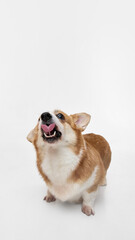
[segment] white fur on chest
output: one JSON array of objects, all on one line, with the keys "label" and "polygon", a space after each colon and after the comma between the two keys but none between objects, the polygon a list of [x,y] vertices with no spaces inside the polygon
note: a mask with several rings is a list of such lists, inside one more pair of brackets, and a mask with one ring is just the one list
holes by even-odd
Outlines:
[{"label": "white fur on chest", "polygon": [[89,178],[83,183],[82,184],[74,183],[67,183],[58,185],[56,184],[52,185],[49,189],[50,191],[54,196],[62,201],[75,201],[81,197],[84,191],[91,187],[94,184],[98,168],[97,166],[96,166],[93,172]]},{"label": "white fur on chest", "polygon": [[97,167],[96,166],[92,174],[88,180],[82,184],[81,185],[76,183],[67,183],[67,179],[71,173],[77,166],[79,163],[80,159],[82,155],[82,151],[80,151],[79,155],[75,155],[70,149],[66,149],[64,148],[58,149],[48,148],[46,152],[45,157],[43,161],[41,166],[43,171],[48,177],[52,183],[49,187],[50,192],[57,198],[61,200],[61,201],[65,201],[74,199],[74,197],[78,196],[80,197],[83,191],[87,189],[93,185],[95,180],[97,171]]},{"label": "white fur on chest", "polygon": [[67,179],[71,173],[76,167],[78,164],[80,160],[81,154],[82,156],[82,151],[80,151],[79,155],[74,154],[72,150],[63,148],[60,148],[54,149],[50,147],[51,148],[48,148],[46,152],[45,157],[41,165],[43,171],[48,177],[52,183],[52,184],[57,185],[64,185]]}]

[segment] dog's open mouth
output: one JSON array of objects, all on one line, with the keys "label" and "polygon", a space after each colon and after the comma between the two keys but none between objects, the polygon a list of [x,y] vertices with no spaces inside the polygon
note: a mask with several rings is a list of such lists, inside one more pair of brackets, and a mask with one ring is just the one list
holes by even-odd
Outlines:
[{"label": "dog's open mouth", "polygon": [[49,125],[43,124],[41,126],[41,130],[43,139],[50,143],[51,143],[57,140],[61,137],[62,134],[61,133],[58,129],[58,128],[55,123],[53,123]]}]

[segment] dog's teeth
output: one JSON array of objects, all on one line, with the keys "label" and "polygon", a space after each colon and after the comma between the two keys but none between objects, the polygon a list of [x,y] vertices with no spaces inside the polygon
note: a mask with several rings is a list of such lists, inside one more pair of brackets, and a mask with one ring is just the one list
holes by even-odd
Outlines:
[{"label": "dog's teeth", "polygon": [[48,138],[54,137],[56,135],[56,131],[52,134],[54,135],[46,135],[45,131],[44,133],[45,137]]}]

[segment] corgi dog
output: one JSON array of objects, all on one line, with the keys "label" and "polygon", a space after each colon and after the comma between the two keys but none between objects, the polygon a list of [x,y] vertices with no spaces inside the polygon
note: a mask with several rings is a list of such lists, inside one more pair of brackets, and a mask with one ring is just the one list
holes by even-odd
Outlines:
[{"label": "corgi dog", "polygon": [[27,138],[35,147],[37,158],[37,166],[39,171],[47,185],[48,189],[46,197],[44,198],[47,202],[51,202],[57,199],[64,201],[78,202],[82,203],[82,212],[87,215],[94,215],[94,203],[99,186],[106,185],[106,175],[111,159],[111,152],[109,144],[102,136],[91,133],[92,134],[82,134],[86,127],[90,121],[91,116],[86,113],[80,113],[69,115],[60,110],[54,110],[56,111],[42,113],[35,128],[28,134]]}]

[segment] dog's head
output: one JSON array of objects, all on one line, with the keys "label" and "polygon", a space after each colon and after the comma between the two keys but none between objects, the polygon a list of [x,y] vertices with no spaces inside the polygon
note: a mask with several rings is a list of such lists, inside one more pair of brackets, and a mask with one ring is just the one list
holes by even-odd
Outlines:
[{"label": "dog's head", "polygon": [[41,145],[46,144],[75,144],[77,136],[77,134],[81,134],[82,131],[84,131],[90,120],[90,115],[85,113],[79,113],[71,115],[68,115],[60,110],[56,110],[52,112],[46,112],[42,113],[35,128],[29,133],[27,137],[28,141],[32,142],[33,143],[37,140]]}]

